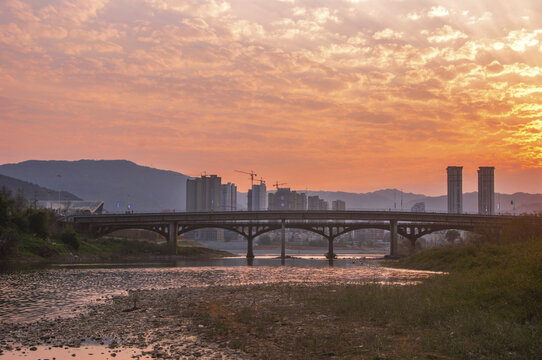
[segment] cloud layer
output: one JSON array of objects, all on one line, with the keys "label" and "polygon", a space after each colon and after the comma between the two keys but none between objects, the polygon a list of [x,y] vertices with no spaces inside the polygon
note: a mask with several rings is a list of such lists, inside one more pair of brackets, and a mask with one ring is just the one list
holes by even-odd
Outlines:
[{"label": "cloud layer", "polygon": [[55,0],[39,1],[5,0],[0,5],[0,121],[1,163],[36,158],[127,158],[137,162],[196,175],[202,171],[217,172],[246,188],[248,182],[232,169],[256,169],[269,181],[285,181],[295,188],[366,190],[392,186],[430,193],[445,193],[445,166],[465,165],[467,191],[475,189],[474,175],[477,165],[497,166],[497,190],[541,192],[542,149],[542,4],[534,0],[502,1],[484,0],[468,5],[461,1],[441,1],[438,6],[426,1],[365,0],[336,1],[282,0],[257,1],[237,0]]}]

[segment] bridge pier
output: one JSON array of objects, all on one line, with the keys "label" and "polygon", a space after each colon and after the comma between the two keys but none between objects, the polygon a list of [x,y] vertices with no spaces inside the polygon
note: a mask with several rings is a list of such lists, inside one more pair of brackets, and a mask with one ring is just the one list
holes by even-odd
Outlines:
[{"label": "bridge pier", "polygon": [[247,253],[246,258],[251,260],[254,258],[253,245],[253,236],[251,235],[249,236],[247,236]]},{"label": "bridge pier", "polygon": [[332,261],[336,256],[336,254],[334,254],[333,243],[335,237],[333,236],[329,236],[328,238],[327,236],[328,242],[328,252],[326,255],[326,257],[327,259]]},{"label": "bridge pier", "polygon": [[398,257],[398,237],[397,224],[397,220],[390,220],[390,257]]},{"label": "bridge pier", "polygon": [[286,240],[285,225],[285,221],[283,218],[281,221],[281,259],[285,259],[286,257],[286,251],[285,246]]},{"label": "bridge pier", "polygon": [[415,251],[415,248],[416,242],[418,238],[411,238],[410,240],[409,238],[410,244],[410,252],[412,255]]},{"label": "bridge pier", "polygon": [[177,223],[173,222],[175,223],[169,223],[168,232],[168,248],[170,255],[176,255],[177,253]]}]

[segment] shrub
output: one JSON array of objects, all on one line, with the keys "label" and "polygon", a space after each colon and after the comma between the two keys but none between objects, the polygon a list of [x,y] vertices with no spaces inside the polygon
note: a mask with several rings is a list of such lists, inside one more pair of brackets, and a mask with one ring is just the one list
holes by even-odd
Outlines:
[{"label": "shrub", "polygon": [[42,238],[48,238],[50,231],[50,212],[43,210],[29,210],[29,214],[28,218],[29,222],[30,230],[37,235]]},{"label": "shrub", "polygon": [[0,258],[4,258],[9,256],[15,253],[17,247],[18,241],[18,237],[15,231],[8,229],[2,229],[0,226]]},{"label": "shrub", "polygon": [[18,214],[13,216],[11,220],[14,225],[16,226],[19,231],[26,233],[28,233],[30,228],[29,220],[28,216],[27,216],[23,214]]},{"label": "shrub", "polygon": [[12,201],[3,193],[0,193],[0,226],[7,225],[9,220],[9,209]]},{"label": "shrub", "polygon": [[68,225],[67,225],[63,232],[61,236],[61,241],[75,250],[78,250],[80,246],[80,243],[76,233],[72,227]]}]

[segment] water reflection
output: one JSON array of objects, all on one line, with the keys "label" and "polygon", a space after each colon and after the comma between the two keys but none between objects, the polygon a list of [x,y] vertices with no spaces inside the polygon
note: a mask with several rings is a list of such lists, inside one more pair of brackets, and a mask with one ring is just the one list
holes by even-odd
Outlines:
[{"label": "water reflection", "polygon": [[293,283],[316,284],[377,282],[398,283],[426,277],[425,273],[383,268],[369,262],[356,259],[337,259],[333,260],[298,258],[281,259],[274,257],[264,258],[260,256],[249,261],[244,257],[204,260],[178,260],[173,264],[152,264],[61,266],[45,269],[17,273],[15,272],[0,274],[0,321],[13,322],[31,322],[42,318],[49,319],[59,316],[65,317],[85,311],[88,304],[105,302],[113,296],[126,294],[127,289],[156,289],[211,286],[217,285],[228,286],[284,282]]}]

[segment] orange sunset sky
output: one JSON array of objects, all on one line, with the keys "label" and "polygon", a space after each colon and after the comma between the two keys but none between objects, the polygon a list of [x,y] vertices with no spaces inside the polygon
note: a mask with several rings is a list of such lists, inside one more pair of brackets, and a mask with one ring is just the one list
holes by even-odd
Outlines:
[{"label": "orange sunset sky", "polygon": [[477,166],[495,166],[496,192],[542,192],[542,0],[421,1],[379,0],[29,0],[1,0],[0,5],[0,164],[35,159],[126,159],[144,165],[196,175],[204,171],[221,175],[224,181],[234,181],[244,193],[251,182],[236,170],[255,171],[269,182],[285,182],[294,189],[337,190],[363,192],[392,187],[431,195],[446,194],[446,166],[464,165],[464,192],[475,191]]}]

